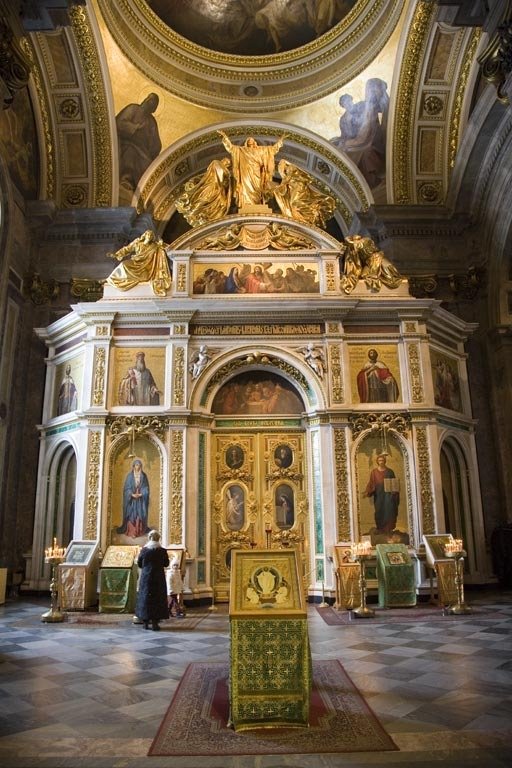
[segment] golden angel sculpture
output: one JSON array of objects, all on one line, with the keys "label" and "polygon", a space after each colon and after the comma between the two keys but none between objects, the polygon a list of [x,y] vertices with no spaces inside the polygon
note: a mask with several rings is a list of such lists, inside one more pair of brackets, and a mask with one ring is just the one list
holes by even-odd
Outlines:
[{"label": "golden angel sculpture", "polygon": [[248,137],[243,145],[234,145],[224,131],[218,131],[226,151],[230,154],[232,163],[232,172],[235,182],[235,197],[237,206],[240,211],[243,207],[265,204],[267,200],[272,194],[272,180],[275,168],[275,156],[282,146],[286,136],[284,135],[274,144],[270,146],[260,146],[253,137]]},{"label": "golden angel sculpture", "polygon": [[224,158],[220,160],[215,159],[209,164],[205,173],[194,177],[185,184],[183,193],[175,201],[176,209],[183,215],[189,224],[194,227],[220,219],[229,214],[232,198],[232,184],[230,172],[230,158]]},{"label": "golden angel sculpture", "polygon": [[383,285],[391,289],[397,289],[404,280],[398,271],[378,248],[372,239],[368,236],[354,235],[346,237],[342,252],[344,258],[342,275],[340,281],[341,289],[348,294],[354,290],[359,280],[363,280],[370,291],[378,292]]},{"label": "golden angel sculpture", "polygon": [[333,215],[335,208],[335,201],[333,197],[325,194],[314,186],[314,178],[309,174],[283,159],[278,162],[278,170],[282,180],[280,184],[273,189],[274,197],[282,214],[297,221],[324,228],[326,223]]},{"label": "golden angel sculpture", "polygon": [[[166,251],[167,245],[149,229],[140,236],[114,253],[106,255],[121,262],[107,278],[106,283],[125,292],[146,281],[151,284],[153,292],[158,296],[165,296],[172,285],[172,276]],[[126,257],[130,257],[125,261],[121,261]]]}]

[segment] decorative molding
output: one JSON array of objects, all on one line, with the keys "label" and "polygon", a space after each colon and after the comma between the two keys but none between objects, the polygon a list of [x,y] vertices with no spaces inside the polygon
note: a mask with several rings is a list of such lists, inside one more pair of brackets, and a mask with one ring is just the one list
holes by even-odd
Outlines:
[{"label": "decorative molding", "polygon": [[333,429],[336,476],[336,500],[337,522],[337,541],[351,541],[350,516],[350,508],[348,478],[348,463],[345,430],[341,429]]},{"label": "decorative molding", "polygon": [[331,383],[333,403],[339,404],[344,402],[344,391],[342,374],[340,349],[339,345],[333,344],[328,346],[328,353],[330,364]]},{"label": "decorative molding", "polygon": [[411,154],[411,144],[414,135],[415,101],[413,96],[417,91],[419,83],[421,64],[427,40],[427,34],[436,10],[436,3],[419,0],[409,31],[399,79],[395,113],[397,117],[394,129],[393,140],[393,198],[396,203],[401,205],[413,203],[412,196],[410,169]]},{"label": "decorative molding", "polygon": [[314,40],[297,48],[267,55],[251,56],[224,53],[200,46],[173,31],[141,0],[99,0],[99,5],[107,26],[117,44],[131,63],[157,85],[181,98],[207,108],[247,114],[259,114],[298,107],[333,92],[360,74],[383,48],[399,20],[405,0],[359,0],[338,23]]},{"label": "decorative molding", "polygon": [[103,291],[104,281],[85,278],[71,278],[70,285],[70,294],[84,302],[95,302],[103,297]]},{"label": "decorative molding", "polygon": [[399,413],[395,412],[389,413],[361,413],[349,415],[349,424],[354,438],[366,430],[378,430],[387,431],[389,428],[406,437],[411,429],[411,416],[406,412]]},{"label": "decorative molding", "polygon": [[88,454],[89,459],[88,468],[87,499],[87,514],[85,528],[85,539],[90,540],[95,540],[98,536],[97,524],[98,518],[99,485],[101,444],[101,431],[89,431]]},{"label": "decorative molding", "polygon": [[103,79],[100,61],[94,35],[92,31],[86,7],[82,7],[74,5],[69,10],[84,76],[87,100],[90,109],[94,146],[93,166],[94,172],[94,194],[90,204],[91,207],[109,207],[112,203],[112,171],[113,167],[112,150],[112,139],[109,128],[110,120],[105,85]]},{"label": "decorative molding", "polygon": [[42,281],[38,273],[33,273],[32,277],[27,277],[24,281],[24,292],[30,299],[34,305],[39,306],[49,304],[54,300],[58,298],[60,293],[60,288],[56,280],[50,280],[47,282]]},{"label": "decorative molding", "polygon": [[409,375],[411,384],[412,396],[412,401],[415,403],[423,402],[424,398],[419,351],[419,344],[407,344],[408,361],[409,367]]},{"label": "decorative molding", "polygon": [[171,485],[170,490],[171,494],[170,505],[169,536],[169,540],[176,544],[183,544],[183,463],[184,459],[183,454],[184,436],[182,431],[175,430],[171,432]]},{"label": "decorative molding", "polygon": [[496,86],[498,99],[507,105],[510,101],[504,89],[504,85],[512,71],[512,4],[509,0],[505,9],[500,23],[485,50],[478,59],[484,79]]},{"label": "decorative molding", "polygon": [[174,347],[174,360],[173,383],[173,402],[175,406],[184,406],[185,390],[185,349],[182,347]]},{"label": "decorative molding", "polygon": [[434,511],[433,507],[432,474],[426,428],[417,428],[416,435],[418,461],[420,485],[420,491],[422,510],[422,530],[423,534],[431,534],[435,533]]},{"label": "decorative molding", "polygon": [[105,384],[105,372],[106,350],[104,347],[98,347],[95,351],[95,360],[94,369],[95,373],[94,377],[93,398],[93,406],[100,406],[104,404],[105,398],[105,394],[104,390]]},{"label": "decorative molding", "polygon": [[13,31],[8,25],[5,18],[0,18],[0,38],[2,42],[0,49],[0,79],[9,96],[3,98],[3,109],[10,108],[16,94],[28,85],[32,62],[23,47],[16,38]]},{"label": "decorative molding", "polygon": [[164,434],[172,424],[172,419],[166,416],[147,415],[149,416],[108,416],[105,423],[113,436],[125,435],[130,436],[135,435],[139,436],[149,433],[153,433],[162,439]]}]

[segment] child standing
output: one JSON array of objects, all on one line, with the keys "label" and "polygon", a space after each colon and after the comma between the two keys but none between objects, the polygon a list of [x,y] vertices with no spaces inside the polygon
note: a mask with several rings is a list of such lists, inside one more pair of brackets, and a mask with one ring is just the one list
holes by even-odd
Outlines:
[{"label": "child standing", "polygon": [[183,599],[182,595],[183,591],[183,582],[180,570],[180,565],[178,559],[173,559],[171,566],[167,571],[167,587],[168,599],[169,617],[182,617],[185,615],[183,607]]}]

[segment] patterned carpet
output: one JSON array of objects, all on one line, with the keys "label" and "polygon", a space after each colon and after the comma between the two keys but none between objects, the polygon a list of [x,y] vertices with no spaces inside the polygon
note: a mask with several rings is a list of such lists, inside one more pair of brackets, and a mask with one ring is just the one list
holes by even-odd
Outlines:
[{"label": "patterned carpet", "polygon": [[397,748],[337,660],[313,661],[313,685],[310,708],[310,724],[308,728],[282,728],[256,729],[236,732],[227,725],[229,714],[228,679],[230,666],[225,662],[191,663],[187,668],[148,754],[152,756],[311,754],[393,750]]},{"label": "patterned carpet", "polygon": [[315,606],[318,613],[329,626],[366,623],[370,626],[376,623],[410,623],[428,621],[464,621],[464,619],[496,615],[496,612],[484,607],[475,607],[471,609],[471,614],[459,615],[445,614],[441,607],[429,605],[419,607],[387,608],[379,608],[375,606],[368,606],[375,611],[375,616],[370,618],[360,618],[349,610],[336,610],[331,607],[323,607]]},{"label": "patterned carpet", "polygon": [[[134,614],[122,613],[99,613],[95,611],[81,611],[71,612],[65,611],[63,622],[58,622],[52,625],[56,627],[62,626],[79,628],[118,627],[142,623],[134,622]],[[207,616],[206,612],[201,613],[189,612],[185,617],[173,618],[160,622],[161,632],[183,631],[193,629]],[[45,623],[37,616],[32,616],[29,618],[20,620],[14,624],[17,628],[34,627]]]}]

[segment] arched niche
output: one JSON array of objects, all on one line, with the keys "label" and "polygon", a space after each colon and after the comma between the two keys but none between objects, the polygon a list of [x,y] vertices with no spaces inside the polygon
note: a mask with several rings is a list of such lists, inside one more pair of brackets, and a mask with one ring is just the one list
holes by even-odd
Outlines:
[{"label": "arched niche", "polygon": [[471,490],[469,481],[470,473],[468,460],[464,448],[454,435],[450,435],[443,441],[440,451],[440,462],[445,531],[452,534],[455,538],[462,538],[466,550],[468,554],[467,565],[470,571],[478,570],[475,536],[475,524]]},{"label": "arched niche", "polygon": [[107,514],[102,533],[107,545],[143,546],[146,542],[148,532],[153,528],[162,531],[163,523],[164,485],[163,481],[164,471],[163,446],[151,435],[137,436],[133,442],[126,435],[122,435],[112,444],[108,460],[107,501]]},{"label": "arched niche", "polygon": [[[295,402],[296,408],[288,413],[298,415],[298,402],[302,402],[303,407],[300,413],[307,412],[324,407],[324,399],[319,382],[315,381],[312,373],[305,365],[299,364],[288,355],[281,354],[275,349],[265,346],[255,351],[254,348],[238,349],[236,357],[220,358],[209,378],[200,384],[192,394],[191,401],[191,408],[215,413],[214,402],[223,387],[232,387],[236,377],[241,376],[240,383],[248,384],[251,377],[260,385],[267,381],[279,383],[285,391],[294,394],[296,400],[290,397],[288,403]],[[255,406],[253,414],[258,410]]]},{"label": "arched niche", "polygon": [[357,511],[357,530],[360,538],[367,535],[373,544],[393,542],[416,546],[418,542],[419,521],[414,517],[411,468],[411,464],[408,447],[400,434],[388,429],[385,439],[379,430],[367,430],[354,445],[353,455],[355,508]]},{"label": "arched niche", "polygon": [[237,374],[224,383],[217,391],[212,402],[212,412],[219,416],[238,415],[262,416],[269,415],[299,415],[303,413],[305,408],[302,396],[295,386],[283,376],[272,370],[256,370],[243,371]]}]

